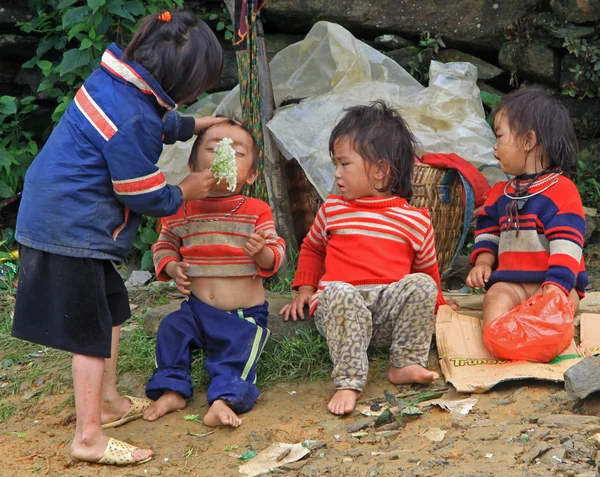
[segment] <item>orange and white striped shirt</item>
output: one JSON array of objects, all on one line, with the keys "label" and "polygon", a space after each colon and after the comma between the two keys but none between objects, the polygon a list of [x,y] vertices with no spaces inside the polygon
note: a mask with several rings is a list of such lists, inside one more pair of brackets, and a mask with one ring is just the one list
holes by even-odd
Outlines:
[{"label": "orange and white striped shirt", "polygon": [[[239,195],[228,197],[210,198],[194,201],[186,201],[176,214],[162,219],[162,229],[158,240],[152,248],[157,278],[162,281],[167,281],[171,278],[164,272],[165,266],[172,261],[183,261],[191,265],[185,272],[190,277],[236,277],[253,276],[270,277],[279,269],[285,254],[285,242],[276,232],[271,210],[268,204],[260,200]],[[252,258],[245,254],[243,248],[250,234],[265,232],[266,245],[275,252],[275,263],[272,270],[264,270],[259,268]]]},{"label": "orange and white striped shirt", "polygon": [[445,304],[441,291],[433,228],[427,210],[411,207],[405,199],[396,196],[384,197],[369,197],[353,200],[345,200],[342,196],[330,195],[319,211],[308,234],[303,242],[300,253],[298,267],[293,284],[293,289],[306,284],[318,288],[310,303],[311,315],[317,307],[319,293],[327,286],[336,282],[348,283],[360,288],[371,288],[378,285],[395,283],[408,274],[420,272],[428,274],[435,280],[439,287],[437,305]]}]

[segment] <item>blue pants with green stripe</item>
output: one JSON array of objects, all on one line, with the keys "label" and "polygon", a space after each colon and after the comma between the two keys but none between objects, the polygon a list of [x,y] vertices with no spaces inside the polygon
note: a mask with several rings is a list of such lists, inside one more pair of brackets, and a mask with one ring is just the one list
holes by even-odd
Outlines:
[{"label": "blue pants with green stripe", "polygon": [[191,296],[189,300],[182,303],[180,310],[170,314],[160,323],[156,345],[156,368],[146,387],[146,395],[155,401],[166,391],[177,392],[187,399],[193,395],[193,389],[190,376],[193,350],[201,349],[207,352],[205,367],[211,381],[207,394],[209,405],[217,399],[227,400],[229,406],[237,413],[243,413],[251,410],[260,392],[255,384],[257,362],[270,333],[267,327],[268,303],[242,310],[224,311],[215,308]]}]

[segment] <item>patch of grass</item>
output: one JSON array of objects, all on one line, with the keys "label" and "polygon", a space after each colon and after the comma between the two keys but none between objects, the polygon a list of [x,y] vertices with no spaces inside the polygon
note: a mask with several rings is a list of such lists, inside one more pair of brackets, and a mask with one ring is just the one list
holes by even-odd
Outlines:
[{"label": "patch of grass", "polygon": [[150,377],[155,367],[155,351],[156,337],[150,337],[144,332],[142,328],[135,328],[130,333],[123,335],[119,346],[118,369],[118,375],[131,371],[146,378]]},{"label": "patch of grass", "polygon": [[14,415],[17,409],[16,404],[9,403],[3,398],[0,402],[0,423],[6,422],[9,419]]},{"label": "patch of grass", "polygon": [[288,382],[295,381],[313,381],[321,379],[327,379],[332,370],[332,365],[325,339],[314,329],[301,328],[297,330],[296,335],[285,339],[277,343],[273,351],[263,354],[258,364],[258,386],[262,387],[284,381]]},{"label": "patch of grass", "polygon": [[290,297],[292,296],[292,285],[297,267],[299,251],[294,248],[289,250],[287,259],[289,260],[280,271],[273,277],[265,280],[265,288],[271,292]]}]

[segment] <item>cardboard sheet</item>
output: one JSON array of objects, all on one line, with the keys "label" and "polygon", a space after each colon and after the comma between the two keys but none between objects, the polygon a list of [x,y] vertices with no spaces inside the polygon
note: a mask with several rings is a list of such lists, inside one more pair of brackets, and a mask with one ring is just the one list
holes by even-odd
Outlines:
[{"label": "cardboard sheet", "polygon": [[600,353],[600,314],[586,313],[581,314],[581,346],[577,346],[574,342],[560,355],[550,363],[537,363],[525,361],[501,361],[491,355],[484,345],[482,323],[481,318],[457,314],[449,306],[441,306],[436,319],[436,342],[441,368],[447,382],[452,383],[459,392],[472,392],[479,393],[487,391],[500,382],[523,379],[536,379],[562,382],[564,372],[587,355]]}]

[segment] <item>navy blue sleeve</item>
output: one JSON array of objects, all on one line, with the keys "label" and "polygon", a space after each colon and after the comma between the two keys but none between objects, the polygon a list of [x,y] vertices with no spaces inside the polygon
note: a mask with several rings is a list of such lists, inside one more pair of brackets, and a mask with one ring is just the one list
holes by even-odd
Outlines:
[{"label": "navy blue sleeve", "polygon": [[172,144],[178,141],[186,141],[192,137],[195,127],[195,119],[192,117],[182,116],[175,112],[171,112],[167,116],[164,123],[163,134],[163,144]]}]

